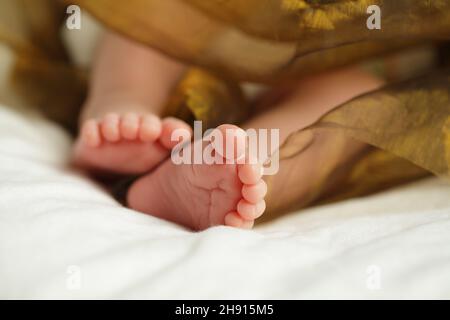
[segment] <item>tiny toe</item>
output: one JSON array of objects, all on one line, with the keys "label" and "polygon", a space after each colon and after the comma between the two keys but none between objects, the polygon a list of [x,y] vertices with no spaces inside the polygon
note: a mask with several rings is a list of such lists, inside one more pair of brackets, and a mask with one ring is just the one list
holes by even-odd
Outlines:
[{"label": "tiny toe", "polygon": [[130,140],[134,140],[137,138],[139,127],[139,122],[140,120],[138,115],[133,113],[130,113],[123,116],[121,121],[120,124],[120,132],[122,136],[126,139]]},{"label": "tiny toe", "polygon": [[85,122],[82,127],[80,135],[82,140],[87,146],[92,147],[98,147],[101,143],[101,139],[100,135],[99,126],[96,120],[91,119]]},{"label": "tiny toe", "polygon": [[225,217],[225,225],[232,227],[239,228],[243,225],[244,221],[240,216],[238,213],[234,212],[230,213],[228,213]]},{"label": "tiny toe", "polygon": [[261,179],[263,172],[263,167],[259,164],[242,164],[244,165],[239,165],[239,170],[238,174],[241,181],[243,183],[247,185],[253,185],[258,183]]},{"label": "tiny toe", "polygon": [[237,212],[230,212],[232,213],[228,213],[225,217],[225,225],[232,227],[246,229],[250,229],[254,226],[254,221],[252,220],[248,221],[243,219]]},{"label": "tiny toe", "polygon": [[166,118],[162,121],[162,131],[160,139],[161,144],[168,149],[172,149],[180,141],[172,140],[172,133],[176,130],[180,129],[182,130],[186,130],[186,134],[184,136],[192,136],[192,129],[188,124],[181,120],[174,118],[170,117]]},{"label": "tiny toe", "polygon": [[257,183],[252,185],[244,185],[242,189],[242,195],[244,199],[250,203],[255,204],[263,200],[267,192],[267,186],[265,182],[266,181],[261,180]]},{"label": "tiny toe", "polygon": [[254,225],[254,220],[243,220],[243,224],[241,226],[242,229],[252,229]]},{"label": "tiny toe", "polygon": [[253,220],[259,218],[264,212],[266,207],[265,202],[264,200],[261,201],[255,204],[250,203],[245,200],[241,200],[238,204],[237,206],[237,210],[241,217],[246,220]]},{"label": "tiny toe", "polygon": [[144,116],[143,115],[139,134],[140,141],[141,140],[144,142],[152,142],[159,138],[161,134],[162,128],[161,120],[156,116],[151,114],[148,114]]},{"label": "tiny toe", "polygon": [[116,114],[112,113],[105,116],[101,124],[101,132],[103,136],[107,141],[112,142],[116,142],[120,140],[120,136],[119,127],[120,117]]}]

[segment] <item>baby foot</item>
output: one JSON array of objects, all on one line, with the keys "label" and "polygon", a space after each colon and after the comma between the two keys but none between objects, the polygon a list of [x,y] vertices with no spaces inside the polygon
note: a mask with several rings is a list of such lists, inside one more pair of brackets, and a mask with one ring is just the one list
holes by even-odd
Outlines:
[{"label": "baby foot", "polygon": [[[195,230],[202,230],[215,225],[225,225],[249,229],[253,226],[254,220],[262,215],[265,209],[264,197],[268,189],[262,178],[262,166],[258,164],[251,164],[247,161],[243,164],[186,164],[176,165],[169,158],[153,172],[135,182],[130,189],[127,198],[129,206],[133,209],[181,224]],[[236,151],[234,155],[245,154],[245,134],[243,130],[231,125],[223,125],[215,129],[221,131],[224,138],[227,130],[233,130],[234,139],[244,139],[244,143],[235,143],[242,148]],[[201,144],[200,148],[204,149],[208,144],[203,141],[199,140],[190,144],[191,150],[196,150],[196,144]],[[212,144],[213,151],[218,152]]]},{"label": "baby foot", "polygon": [[179,128],[190,130],[189,126],[182,121],[174,118],[166,118],[162,120],[152,114],[140,115],[136,113],[129,113],[122,115],[115,113],[109,113],[100,120],[90,119],[84,122],[74,149],[74,163],[83,168],[96,172],[123,174],[137,174],[149,171],[168,157],[170,150],[176,143],[170,140],[173,131]]}]

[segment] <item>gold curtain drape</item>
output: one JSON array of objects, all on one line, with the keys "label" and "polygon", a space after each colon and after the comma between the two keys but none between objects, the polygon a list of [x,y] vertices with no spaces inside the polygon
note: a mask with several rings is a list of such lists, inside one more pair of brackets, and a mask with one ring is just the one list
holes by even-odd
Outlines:
[{"label": "gold curtain drape", "polygon": [[74,132],[77,126],[77,116],[86,92],[86,76],[85,72],[74,67],[70,62],[60,36],[61,32],[61,26],[65,18],[65,7],[62,2],[54,0],[0,0],[0,51],[9,56],[13,66],[9,75],[6,96],[14,95],[13,102],[0,94],[0,100],[8,100],[8,104],[19,107],[30,106],[40,109],[49,117]]},{"label": "gold curtain drape", "polygon": [[[357,61],[368,56],[373,56],[405,45],[411,42],[448,39],[450,35],[450,5],[449,1],[405,0],[336,0],[332,1],[310,0],[164,0],[129,0],[125,5],[119,1],[101,0],[78,0],[70,2],[79,4],[108,26],[136,40],[149,45],[177,58],[239,80],[278,82],[281,77],[302,75]],[[368,5],[380,5],[382,12],[382,30],[368,30],[366,23]]]}]

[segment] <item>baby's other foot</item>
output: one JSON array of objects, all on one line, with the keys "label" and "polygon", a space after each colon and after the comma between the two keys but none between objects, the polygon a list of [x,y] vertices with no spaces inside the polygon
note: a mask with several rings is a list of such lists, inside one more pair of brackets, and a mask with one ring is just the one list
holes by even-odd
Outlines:
[{"label": "baby's other foot", "polygon": [[[135,182],[130,189],[127,198],[129,206],[133,209],[175,222],[195,230],[202,230],[215,225],[225,225],[249,229],[253,226],[254,220],[262,215],[265,209],[264,197],[268,188],[262,178],[262,166],[258,164],[250,164],[247,160],[242,164],[223,164],[186,164],[176,165],[169,158],[154,171]],[[237,127],[229,125],[223,125],[216,129],[222,131],[222,136],[226,137],[226,130],[232,130],[235,140],[244,139],[235,144],[242,149],[235,152],[235,159],[240,155],[245,154],[245,132]],[[190,150],[195,150],[200,143],[199,149],[204,150],[209,143],[199,140],[190,144]],[[223,154],[217,151],[213,144],[214,151]]]},{"label": "baby's other foot", "polygon": [[127,113],[123,115],[116,113],[109,113],[99,120],[95,119],[86,120],[83,124],[74,148],[74,164],[95,173],[136,174],[147,172],[166,159],[175,143],[170,138],[174,130],[181,128],[190,130],[189,126],[182,121],[174,118],[166,118],[162,120],[153,114],[142,115],[135,113]]}]

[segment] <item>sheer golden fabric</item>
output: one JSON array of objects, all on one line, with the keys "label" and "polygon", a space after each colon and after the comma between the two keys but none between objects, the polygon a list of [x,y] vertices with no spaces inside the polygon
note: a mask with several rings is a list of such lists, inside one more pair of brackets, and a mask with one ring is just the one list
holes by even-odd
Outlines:
[{"label": "sheer golden fabric", "polygon": [[[333,131],[334,135],[319,143],[325,144],[326,155],[314,165],[320,168],[320,179],[299,199],[278,181],[269,184],[269,188],[278,192],[269,192],[268,207],[273,217],[276,213],[290,211],[314,202],[325,202],[334,201],[369,193],[426,176],[424,169],[437,175],[448,179],[450,175],[449,139],[450,135],[450,72],[445,70],[416,79],[392,85],[377,91],[356,98],[326,115],[314,125],[291,136],[281,149],[281,158],[285,161],[298,161],[302,155],[302,151],[316,139],[320,139],[321,131]],[[377,147],[366,153],[357,155],[352,162],[342,162],[348,149],[346,145],[348,136]],[[278,194],[289,193],[292,198],[278,200]],[[295,179],[296,170],[292,170],[291,179]]]},{"label": "sheer golden fabric", "polygon": [[[238,85],[242,80],[278,85],[314,73],[373,58],[379,58],[403,48],[422,44],[445,45],[450,38],[450,1],[442,0],[216,0],[129,0],[125,2],[108,0],[72,0],[69,4],[78,4],[107,26],[126,36],[197,67],[187,74],[169,100],[167,111],[184,118],[199,118],[214,126],[221,122],[239,122],[246,118],[249,108]],[[269,211],[273,213],[286,211],[319,201],[329,201],[364,194],[422,177],[430,172],[442,177],[450,176],[450,71],[441,66],[439,71],[430,70],[424,76],[393,84],[349,101],[325,116],[311,127],[292,135],[280,150],[282,161],[296,161],[309,142],[317,138],[322,130],[332,130],[336,133],[333,141],[327,141],[329,153],[321,163],[322,177],[301,200],[292,190],[283,190],[283,200],[269,192]],[[71,66],[58,39],[57,27],[61,20],[61,3],[49,0],[0,0],[0,39],[16,51],[17,59],[14,81],[21,94],[30,98],[53,118],[67,125],[77,123],[74,115],[84,92],[83,75]],[[358,156],[351,162],[341,163],[345,137],[351,137],[372,145],[374,149]],[[368,5],[379,5],[382,10],[382,30],[369,30],[366,25]],[[449,57],[444,54],[440,57],[443,64]],[[271,187],[282,191],[282,186]]]},{"label": "sheer golden fabric", "polygon": [[[403,45],[408,41],[446,39],[450,34],[450,5],[449,1],[405,0],[334,0],[207,0],[127,0],[126,5],[119,1],[101,0],[78,0],[70,2],[80,4],[108,26],[128,36],[178,58],[203,67],[216,70],[235,79],[244,80],[278,82],[280,77],[302,75],[346,64],[371,55],[376,55]],[[366,25],[368,5],[379,4],[382,8],[383,23],[381,30],[369,30]]]},{"label": "sheer golden fabric", "polygon": [[73,131],[77,126],[77,116],[86,91],[86,76],[84,72],[73,67],[70,62],[60,38],[62,23],[65,17],[65,8],[61,2],[54,0],[0,0],[0,52],[12,57],[13,68],[9,76],[7,94],[15,96],[12,103],[7,97],[0,95],[1,100],[8,100],[8,104],[19,107],[32,106],[40,109],[49,117]]}]

